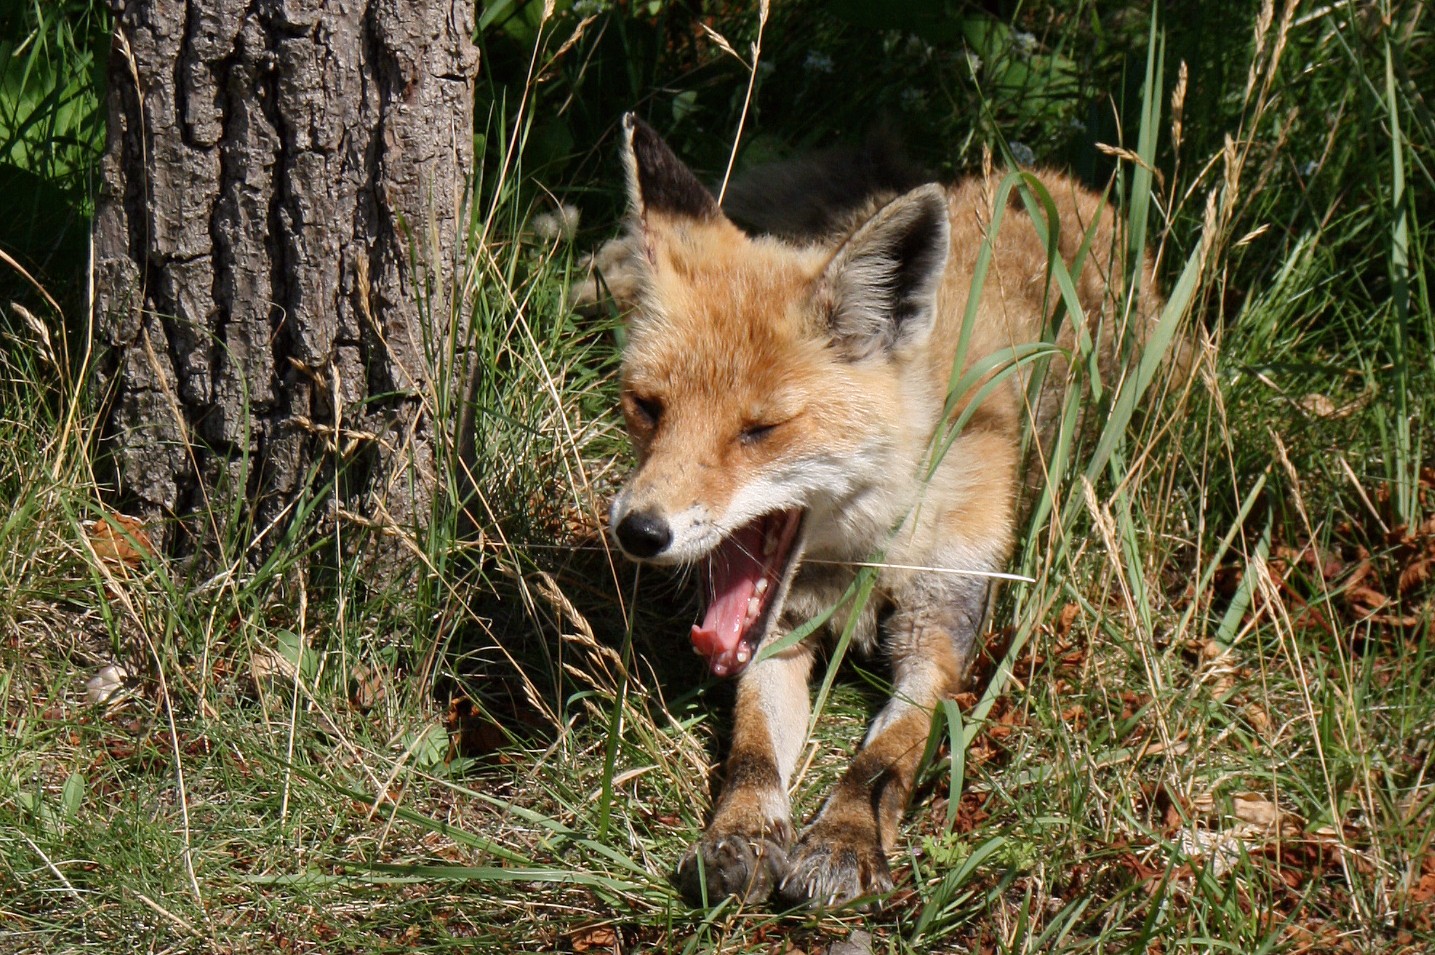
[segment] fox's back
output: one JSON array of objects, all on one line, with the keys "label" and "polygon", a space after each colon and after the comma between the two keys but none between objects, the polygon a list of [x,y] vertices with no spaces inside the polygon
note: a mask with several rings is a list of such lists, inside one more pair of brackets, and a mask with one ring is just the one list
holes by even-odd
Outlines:
[{"label": "fox's back", "polygon": [[[1051,338],[1050,324],[1057,328],[1053,341],[1063,354],[1073,353],[1079,327],[1092,339],[1104,378],[1117,373],[1117,342],[1127,333],[1139,344],[1161,304],[1149,256],[1134,270],[1140,281],[1130,318],[1123,323],[1125,277],[1132,272],[1125,264],[1114,210],[1104,199],[1065,174],[1041,169],[1034,173],[1056,212],[1056,222],[1036,228],[1016,188],[1010,191],[999,225],[994,214],[1002,177],[992,174],[970,176],[948,188],[952,247],[939,297],[936,328],[930,345],[928,373],[943,391],[954,378],[952,373],[974,287],[978,288],[977,308],[973,314],[962,373],[978,363]],[[984,402],[983,414],[1003,417],[1005,427],[1018,428],[1021,415],[1035,416],[1034,429],[1040,439],[1048,438],[1068,375],[1064,360],[1047,363],[1045,383],[1037,408],[1024,407],[1028,375],[1024,365]],[[1055,227],[1057,248],[1081,308],[1079,316],[1068,308],[1054,273],[1043,232]],[[986,275],[978,277],[979,252],[988,241],[992,247]]]},{"label": "fox's back", "polygon": [[[1161,302],[1148,255],[1134,271],[1126,262],[1115,212],[1105,199],[1064,173],[1042,169],[1030,171],[1040,184],[1056,215],[1057,249],[1073,283],[1083,314],[1074,317],[1065,306],[1051,267],[1045,236],[1031,220],[1017,188],[1008,189],[999,222],[996,213],[1004,174],[987,169],[947,186],[951,253],[939,291],[934,331],[927,348],[926,381],[944,400],[948,386],[980,361],[1050,337],[1047,324],[1053,314],[1061,314],[1054,343],[1065,352],[1073,350],[1078,322],[1093,336],[1104,376],[1116,371],[1115,342],[1129,331],[1138,345]],[[796,247],[817,248],[828,256],[880,208],[927,179],[899,152],[875,140],[857,147],[764,168],[736,181],[724,206],[741,226]],[[1065,362],[1049,363],[1046,388],[1039,408],[1023,409],[1027,375],[1021,370],[993,394],[980,414],[1016,431],[1021,414],[1035,414],[1037,435],[1047,435],[1056,405],[1055,393],[1065,385]],[[952,374],[974,286],[979,294],[960,373]],[[1127,278],[1132,273],[1140,277],[1128,328],[1118,328]],[[992,254],[985,276],[976,276],[980,250],[990,241]]]}]

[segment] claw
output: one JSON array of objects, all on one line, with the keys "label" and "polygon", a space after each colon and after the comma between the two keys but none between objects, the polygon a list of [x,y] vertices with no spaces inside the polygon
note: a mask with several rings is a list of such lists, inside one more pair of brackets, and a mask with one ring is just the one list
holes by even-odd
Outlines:
[{"label": "claw", "polygon": [[893,887],[885,854],[876,840],[867,841],[854,833],[825,833],[813,829],[800,840],[792,856],[789,872],[777,889],[781,899],[795,907],[834,908],[859,898],[884,894]]},{"label": "claw", "polygon": [[674,881],[687,902],[694,907],[713,904],[734,895],[746,903],[758,903],[767,899],[787,875],[787,854],[786,847],[767,835],[717,834],[709,833],[689,849],[674,875]]}]

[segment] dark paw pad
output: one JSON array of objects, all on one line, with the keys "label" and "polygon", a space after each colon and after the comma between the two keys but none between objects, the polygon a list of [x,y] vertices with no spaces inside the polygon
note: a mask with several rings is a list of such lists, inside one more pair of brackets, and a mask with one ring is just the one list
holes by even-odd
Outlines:
[{"label": "dark paw pad", "polygon": [[730,896],[736,896],[746,902],[755,903],[765,900],[782,880],[787,870],[787,855],[785,847],[767,836],[719,835],[710,833],[690,848],[678,868],[674,880],[685,900],[694,907],[704,905],[704,890],[707,904],[712,905]]},{"label": "dark paw pad", "polygon": [[785,877],[778,888],[780,898],[789,905],[819,908],[836,907],[859,897],[883,894],[891,891],[893,884],[885,854],[877,842],[814,830],[802,838],[794,851]]}]

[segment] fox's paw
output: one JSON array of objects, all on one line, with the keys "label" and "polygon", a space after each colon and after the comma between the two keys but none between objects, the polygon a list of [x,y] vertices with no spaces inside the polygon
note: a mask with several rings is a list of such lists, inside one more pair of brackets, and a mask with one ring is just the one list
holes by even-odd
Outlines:
[{"label": "fox's paw", "polygon": [[679,865],[674,880],[685,900],[694,907],[703,906],[705,893],[707,904],[714,904],[730,896],[736,896],[748,903],[758,903],[768,898],[787,873],[787,848],[791,838],[783,839],[781,831],[759,835],[710,832],[691,847]]},{"label": "fox's paw", "polygon": [[891,891],[893,883],[885,852],[873,834],[818,823],[802,837],[792,854],[787,873],[778,888],[779,897],[790,906],[835,907],[860,897],[880,895]]}]

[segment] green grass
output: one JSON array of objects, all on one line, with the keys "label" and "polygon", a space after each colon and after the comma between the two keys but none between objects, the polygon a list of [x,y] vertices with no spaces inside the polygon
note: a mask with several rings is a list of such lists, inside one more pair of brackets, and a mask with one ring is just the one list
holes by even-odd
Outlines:
[{"label": "green grass", "polygon": [[31,282],[23,279],[14,264],[54,290],[67,307],[82,305],[82,296],[69,291],[71,285],[81,290],[89,220],[104,132],[102,77],[109,16],[102,6],[86,0],[65,0],[51,3],[17,2],[0,11],[0,210],[7,224],[0,245],[5,267],[0,268],[0,295],[6,303],[17,297],[35,309],[44,303]]},{"label": "green grass", "polygon": [[[723,905],[691,912],[665,878],[704,822],[732,689],[707,678],[684,644],[693,596],[678,583],[619,562],[603,544],[600,515],[627,462],[611,402],[617,321],[572,315],[565,296],[577,256],[609,232],[605,217],[571,245],[527,230],[554,190],[607,217],[620,199],[616,164],[572,148],[653,89],[677,90],[671,127],[678,147],[722,169],[748,76],[713,45],[686,47],[682,9],[659,3],[653,16],[603,14],[532,85],[500,69],[530,43],[557,55],[578,17],[494,26],[484,40],[495,72],[483,113],[460,344],[483,368],[461,409],[474,449],[445,448],[453,510],[415,545],[416,587],[372,594],[307,525],[261,570],[196,580],[158,558],[122,566],[95,549],[105,501],[91,474],[95,426],[62,315],[0,302],[0,492],[10,504],[0,527],[0,951],[461,952],[819,952],[858,927],[873,933],[873,952],[1421,952],[1435,947],[1435,584],[1435,474],[1435,322],[1429,287],[1435,129],[1423,97],[1434,61],[1422,4],[1390,3],[1381,18],[1343,7],[1298,7],[1290,21],[1233,6],[1220,44],[1186,24],[1097,18],[1095,6],[1033,7],[982,39],[1031,32],[1047,59],[1018,75],[1014,48],[966,75],[927,62],[922,139],[968,159],[999,139],[1063,143],[1081,103],[1040,101],[1101,80],[1122,93],[1118,197],[1127,234],[1157,249],[1172,325],[1199,329],[1189,390],[1149,363],[1120,383],[1078,378],[1073,395],[1102,410],[1055,455],[1047,505],[1024,530],[1016,565],[1036,582],[1006,588],[971,692],[942,714],[896,867],[900,889],[880,913],[788,914]],[[796,799],[805,814],[840,771],[884,690],[881,662],[849,658],[832,679]],[[812,70],[785,90],[760,72],[749,160],[804,143],[784,115],[840,80]],[[926,54],[885,35],[855,103],[813,121],[836,130],[901,97]],[[817,52],[872,56],[842,20],[801,39],[776,8],[762,47],[780,71]],[[755,36],[755,12],[734,9],[713,22],[739,51]],[[89,174],[85,161],[49,166],[32,144],[24,168],[53,182]],[[985,112],[932,118],[938,95],[986,97]],[[116,695],[97,703],[85,685],[112,664],[130,674]]]}]

